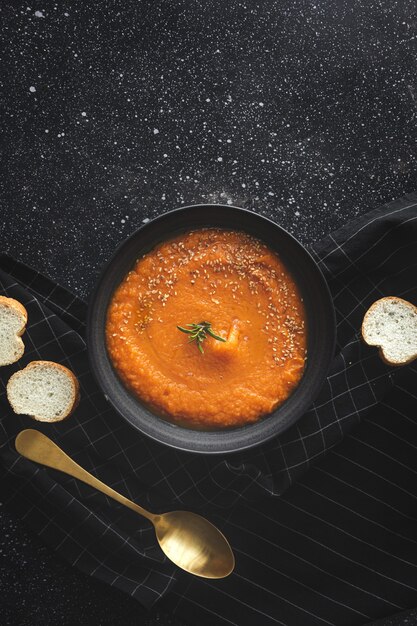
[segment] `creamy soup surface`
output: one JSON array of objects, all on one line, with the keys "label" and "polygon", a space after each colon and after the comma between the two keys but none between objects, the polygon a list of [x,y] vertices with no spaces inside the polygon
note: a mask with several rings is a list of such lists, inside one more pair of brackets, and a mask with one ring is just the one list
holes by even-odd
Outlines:
[{"label": "creamy soup surface", "polygon": [[[157,413],[186,426],[207,429],[237,426],[252,422],[269,413],[286,400],[300,381],[305,367],[306,351],[305,309],[296,284],[280,258],[262,242],[243,232],[207,228],[188,232],[161,244],[140,258],[115,291],[108,310],[106,330],[107,348],[114,367],[126,386]],[[201,345],[202,353],[192,336],[178,330],[177,326],[187,329],[204,321],[211,324],[211,330],[225,342],[207,335]]]}]

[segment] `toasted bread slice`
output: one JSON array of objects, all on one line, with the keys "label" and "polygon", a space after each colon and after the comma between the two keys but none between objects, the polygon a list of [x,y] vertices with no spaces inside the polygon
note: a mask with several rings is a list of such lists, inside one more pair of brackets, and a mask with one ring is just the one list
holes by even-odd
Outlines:
[{"label": "toasted bread slice", "polygon": [[379,347],[381,357],[387,364],[399,366],[407,364],[417,358],[417,307],[405,300],[394,296],[382,298],[373,303],[364,316],[362,327],[362,337],[367,344]]},{"label": "toasted bread slice", "polygon": [[72,413],[78,403],[79,397],[79,383],[74,374],[67,368],[59,364],[48,361],[32,361],[23,369],[12,375],[7,384],[7,397],[15,413],[28,415],[41,422],[55,422],[63,420]]},{"label": "toasted bread slice", "polygon": [[25,348],[21,336],[25,330],[27,322],[27,312],[24,306],[15,299],[4,296],[0,296],[0,366],[9,365],[19,360],[23,354]]}]

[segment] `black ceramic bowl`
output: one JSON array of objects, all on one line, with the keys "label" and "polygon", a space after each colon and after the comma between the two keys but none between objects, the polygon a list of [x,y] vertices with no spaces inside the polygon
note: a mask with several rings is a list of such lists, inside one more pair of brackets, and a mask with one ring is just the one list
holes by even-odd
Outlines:
[{"label": "black ceramic bowl", "polygon": [[[123,418],[140,431],[158,441],[178,449],[202,453],[228,453],[255,446],[285,431],[309,408],[323,384],[334,351],[335,337],[335,318],[333,304],[326,281],[312,257],[301,244],[277,224],[253,212],[232,206],[212,205],[195,205],[171,211],[147,223],[129,237],[117,250],[103,271],[90,301],[87,329],[89,354],[92,368],[99,384],[110,402]],[[245,231],[262,240],[279,254],[297,282],[305,304],[307,320],[307,365],[301,381],[290,397],[271,414],[252,424],[230,429],[205,431],[191,429],[176,425],[154,414],[125,387],[113,368],[106,349],[105,333],[106,313],[113,292],[139,257],[159,243],[187,230],[200,228],[210,226]]]}]

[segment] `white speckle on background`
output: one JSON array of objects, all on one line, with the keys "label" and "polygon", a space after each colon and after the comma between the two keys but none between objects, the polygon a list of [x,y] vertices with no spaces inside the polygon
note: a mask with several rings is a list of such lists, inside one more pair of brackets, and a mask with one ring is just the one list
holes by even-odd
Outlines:
[{"label": "white speckle on background", "polygon": [[34,86],[30,86],[29,90],[31,93],[35,93],[36,92],[36,88]]},{"label": "white speckle on background", "polygon": [[45,129],[45,133],[49,133],[49,130],[47,129]]},{"label": "white speckle on background", "polygon": [[223,158],[222,157],[218,157],[217,160],[219,162],[223,162]]},{"label": "white speckle on background", "polygon": [[155,128],[154,127],[153,132],[154,135],[159,134],[160,130],[159,132],[159,129]]},{"label": "white speckle on background", "polygon": [[43,18],[45,17],[43,13],[40,11],[38,10],[34,12],[35,17],[39,18]]},{"label": "white speckle on background", "polygon": [[141,221],[144,223],[146,223],[150,221],[150,219],[149,218],[145,218]]},{"label": "white speckle on background", "polygon": [[259,102],[259,106],[262,107],[264,107],[264,103],[263,102]]}]

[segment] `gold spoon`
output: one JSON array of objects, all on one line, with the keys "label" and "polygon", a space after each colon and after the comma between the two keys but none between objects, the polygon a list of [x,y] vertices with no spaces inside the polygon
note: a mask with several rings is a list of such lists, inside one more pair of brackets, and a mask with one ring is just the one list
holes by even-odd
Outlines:
[{"label": "gold spoon", "polygon": [[154,526],[159,545],[168,558],[179,567],[192,574],[202,577],[216,579],[228,576],[234,570],[235,560],[231,547],[221,532],[206,519],[194,513],[185,511],[174,511],[162,514],[153,514],[112,489],[92,475],[76,463],[48,437],[36,430],[26,429],[18,434],[15,441],[16,450],[24,457],[65,473],[80,480],[148,519]]}]

